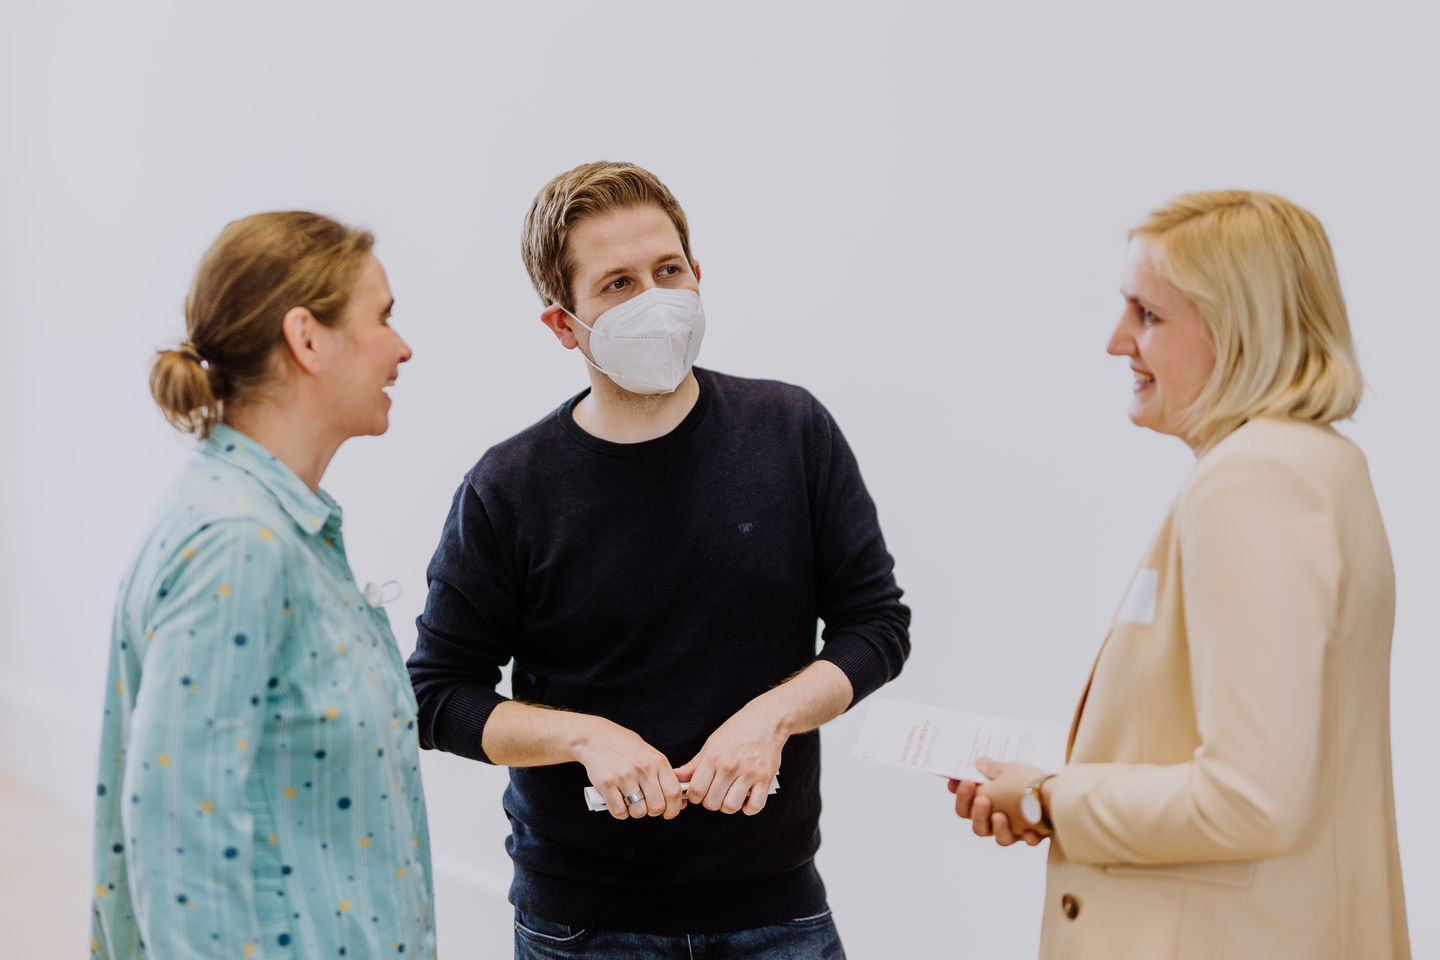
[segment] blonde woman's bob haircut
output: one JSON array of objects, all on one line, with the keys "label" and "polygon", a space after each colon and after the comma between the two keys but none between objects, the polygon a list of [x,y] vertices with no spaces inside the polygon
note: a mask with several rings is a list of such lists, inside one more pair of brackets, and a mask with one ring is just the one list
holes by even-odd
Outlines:
[{"label": "blonde woman's bob haircut", "polygon": [[1195,304],[1210,331],[1217,361],[1209,379],[1185,414],[1187,435],[1196,438],[1200,451],[1208,448],[1247,421],[1267,415],[1324,423],[1349,418],[1358,407],[1363,387],[1330,243],[1317,217],[1277,195],[1245,191],[1187,193],[1155,211],[1129,234],[1149,241],[1155,271]]}]

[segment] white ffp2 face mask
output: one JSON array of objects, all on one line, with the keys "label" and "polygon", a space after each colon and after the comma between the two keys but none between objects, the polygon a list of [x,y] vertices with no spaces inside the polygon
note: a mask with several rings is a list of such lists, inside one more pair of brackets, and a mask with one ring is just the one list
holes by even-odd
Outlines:
[{"label": "white ffp2 face mask", "polygon": [[589,347],[594,359],[585,360],[627,392],[649,395],[671,393],[681,384],[695,362],[706,330],[704,312],[698,293],[691,290],[654,287],[600,314],[593,327],[570,313],[566,313],[591,332]]}]

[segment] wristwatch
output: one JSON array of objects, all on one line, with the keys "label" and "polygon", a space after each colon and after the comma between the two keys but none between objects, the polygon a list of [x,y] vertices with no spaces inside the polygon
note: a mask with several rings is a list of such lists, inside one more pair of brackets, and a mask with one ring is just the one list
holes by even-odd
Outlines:
[{"label": "wristwatch", "polygon": [[1042,827],[1047,830],[1053,830],[1041,793],[1041,786],[1057,774],[1048,773],[1041,776],[1024,788],[1019,799],[1019,809],[1022,816],[1030,827]]}]

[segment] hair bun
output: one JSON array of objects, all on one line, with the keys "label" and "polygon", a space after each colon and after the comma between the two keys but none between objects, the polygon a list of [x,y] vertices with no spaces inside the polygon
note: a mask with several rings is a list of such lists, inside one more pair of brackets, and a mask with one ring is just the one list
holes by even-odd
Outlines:
[{"label": "hair bun", "polygon": [[212,376],[213,370],[188,339],[174,348],[157,351],[150,372],[151,393],[168,421],[182,431],[207,436],[219,418],[220,406]]}]

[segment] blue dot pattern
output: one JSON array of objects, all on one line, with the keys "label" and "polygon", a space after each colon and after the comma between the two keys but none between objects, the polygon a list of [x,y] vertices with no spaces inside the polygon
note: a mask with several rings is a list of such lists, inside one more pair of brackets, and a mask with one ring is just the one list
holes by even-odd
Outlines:
[{"label": "blue dot pattern", "polygon": [[171,487],[122,586],[113,625],[97,796],[91,947],[95,958],[175,957],[272,958],[394,957],[403,944],[407,955],[435,956],[434,919],[429,840],[419,773],[415,700],[385,612],[366,603],[348,566],[341,531],[341,509],[325,492],[314,493],[249,437],[221,424]]}]

